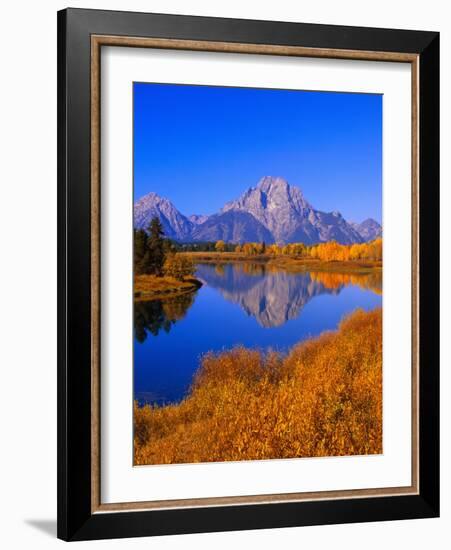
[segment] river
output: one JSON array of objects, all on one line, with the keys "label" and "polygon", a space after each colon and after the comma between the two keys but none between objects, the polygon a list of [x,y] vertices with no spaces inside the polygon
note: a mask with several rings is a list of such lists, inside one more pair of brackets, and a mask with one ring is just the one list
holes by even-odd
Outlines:
[{"label": "river", "polygon": [[358,308],[369,310],[382,305],[382,273],[372,273],[368,275],[322,272],[291,273],[280,269],[269,268],[263,264],[243,263],[224,264],[198,264],[196,275],[204,284],[197,292],[170,299],[135,303],[134,322],[134,397],[140,404],[149,403],[165,404],[178,402],[185,397],[189,390],[193,375],[199,366],[201,356],[207,352],[226,350],[239,345],[265,350],[270,349],[286,352],[296,343],[325,331],[336,329],[342,317]]}]

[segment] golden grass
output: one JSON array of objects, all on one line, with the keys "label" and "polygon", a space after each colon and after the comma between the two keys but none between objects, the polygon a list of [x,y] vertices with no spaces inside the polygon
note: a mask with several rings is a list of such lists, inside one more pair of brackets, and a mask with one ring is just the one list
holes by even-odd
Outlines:
[{"label": "golden grass", "polygon": [[267,254],[251,255],[234,252],[184,252],[178,254],[187,256],[195,263],[220,263],[247,262],[255,264],[265,264],[272,267],[279,267],[291,272],[303,272],[311,270],[323,271],[344,272],[350,271],[364,273],[382,269],[382,261],[378,260],[367,260],[363,259],[342,261],[332,260],[327,261],[314,258],[306,257],[284,255],[276,256]]},{"label": "golden grass", "polygon": [[135,465],[173,463],[186,463],[284,458],[379,454],[382,452],[382,309],[377,309],[368,313],[358,310],[341,322],[338,331],[325,333],[295,346],[286,357],[273,352],[264,354],[256,350],[240,348],[217,354],[209,353],[204,356],[189,396],[179,404],[160,407],[134,405],[134,461]]},{"label": "golden grass", "polygon": [[346,272],[369,273],[373,271],[382,271],[382,261],[378,260],[351,260],[343,261],[331,260],[327,261],[311,258],[299,258],[288,256],[277,256],[269,260],[268,265],[282,268],[290,272],[301,272],[313,270],[319,271],[342,272]]},{"label": "golden grass", "polygon": [[167,276],[161,277],[153,275],[137,275],[134,279],[134,298],[138,300],[151,300],[160,299],[177,294],[192,292],[200,287],[202,283],[193,277],[186,277],[182,280]]},{"label": "golden grass", "polygon": [[250,255],[239,252],[221,252],[209,251],[197,252],[191,251],[189,252],[179,252],[178,254],[191,258],[194,263],[206,263],[211,262],[218,263],[241,262],[251,262],[255,263],[262,262],[266,262],[271,259],[271,256],[266,254]]}]

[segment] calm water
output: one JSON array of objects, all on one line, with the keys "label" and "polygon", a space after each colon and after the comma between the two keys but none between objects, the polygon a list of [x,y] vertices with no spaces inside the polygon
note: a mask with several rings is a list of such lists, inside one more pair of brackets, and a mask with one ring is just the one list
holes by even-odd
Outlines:
[{"label": "calm water", "polygon": [[321,273],[290,274],[282,270],[267,270],[264,265],[248,264],[227,264],[221,265],[203,264],[197,266],[197,276],[205,285],[196,293],[169,300],[135,303],[134,382],[135,397],[140,403],[151,402],[165,403],[181,401],[189,389],[193,374],[199,366],[200,356],[210,350],[218,351],[239,345],[284,351],[303,339],[320,334],[322,331],[336,328],[341,318],[359,307],[368,311],[382,304],[382,279],[380,274],[356,275]]}]

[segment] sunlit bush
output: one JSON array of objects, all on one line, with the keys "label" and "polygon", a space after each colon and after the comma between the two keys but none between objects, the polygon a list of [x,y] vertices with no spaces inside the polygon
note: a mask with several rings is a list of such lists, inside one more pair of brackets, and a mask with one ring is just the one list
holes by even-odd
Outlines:
[{"label": "sunlit bush", "polygon": [[195,267],[192,259],[186,256],[179,254],[169,254],[166,259],[163,266],[163,272],[165,276],[170,277],[174,277],[175,279],[182,280],[186,277],[194,276],[195,271]]},{"label": "sunlit bush", "polygon": [[204,356],[189,396],[179,404],[162,407],[138,406],[135,402],[134,417],[134,459],[136,465],[150,464],[329,456],[378,454],[382,452],[382,310],[378,309],[368,313],[358,310],[341,322],[338,331],[325,333],[318,337],[299,344],[286,356],[273,352],[265,353],[255,350],[239,348],[217,354],[209,353]]}]

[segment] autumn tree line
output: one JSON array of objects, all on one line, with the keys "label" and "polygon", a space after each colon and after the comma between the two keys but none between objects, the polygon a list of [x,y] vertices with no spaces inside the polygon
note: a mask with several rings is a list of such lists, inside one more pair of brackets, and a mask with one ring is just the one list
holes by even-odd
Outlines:
[{"label": "autumn tree line", "polygon": [[170,276],[181,280],[186,277],[193,276],[195,270],[192,259],[178,252],[203,251],[208,252],[213,251],[221,253],[235,253],[247,256],[286,256],[300,258],[317,259],[321,261],[352,261],[361,260],[382,261],[382,237],[369,242],[346,245],[340,244],[334,241],[312,245],[307,245],[303,243],[291,243],[283,245],[275,244],[268,245],[264,242],[227,243],[221,239],[215,242],[195,243],[177,243],[165,237],[161,222],[155,217],[151,222],[147,230],[134,229],[134,271],[136,275],[148,274],[158,276]]},{"label": "autumn tree line", "polygon": [[[322,261],[340,261],[369,260],[378,261],[382,260],[382,239],[380,238],[370,242],[347,245],[343,245],[333,241],[312,245],[307,245],[303,243],[290,243],[285,245],[258,243],[252,242],[234,245],[233,252],[251,256],[265,255],[276,256],[288,256],[293,257],[318,259]],[[215,249],[218,252],[227,252],[224,241],[220,240],[216,242]]]},{"label": "autumn tree line", "polygon": [[171,240],[164,237],[164,232],[162,224],[158,218],[154,217],[148,227],[148,230],[138,229],[134,229],[134,271],[135,275],[151,275],[159,277],[171,277],[180,280],[194,275],[195,270],[194,265],[191,259],[183,255],[177,254],[177,248]]}]

